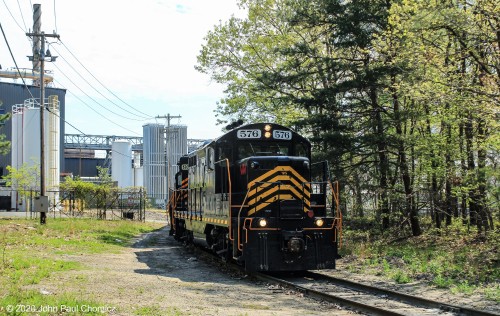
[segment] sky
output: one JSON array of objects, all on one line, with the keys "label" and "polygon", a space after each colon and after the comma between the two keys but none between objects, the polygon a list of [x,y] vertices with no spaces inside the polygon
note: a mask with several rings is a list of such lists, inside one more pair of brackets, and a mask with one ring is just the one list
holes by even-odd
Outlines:
[{"label": "sky", "polygon": [[[54,32],[60,36],[60,43],[48,37],[51,54],[59,57],[54,63],[47,62],[45,68],[54,72],[54,87],[66,88],[66,122],[66,134],[142,136],[142,125],[150,123],[166,124],[166,120],[155,116],[182,116],[171,120],[171,124],[187,125],[189,139],[210,139],[221,135],[221,126],[217,126],[215,114],[216,102],[223,97],[224,86],[213,82],[208,75],[197,72],[194,68],[206,35],[215,25],[228,20],[232,15],[245,16],[234,0],[103,0],[67,1],[45,0],[1,0],[0,5],[0,21],[19,68],[32,68],[26,56],[32,55],[31,44],[25,33],[33,29],[32,4],[41,3],[42,15],[41,30],[48,34]],[[0,64],[4,70],[15,66],[2,36],[0,36]],[[19,78],[13,82],[23,83]]]}]

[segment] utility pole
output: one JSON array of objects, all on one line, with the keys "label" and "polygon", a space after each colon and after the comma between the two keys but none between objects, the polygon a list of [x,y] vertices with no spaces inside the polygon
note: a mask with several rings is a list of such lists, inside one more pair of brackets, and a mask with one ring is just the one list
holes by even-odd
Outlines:
[{"label": "utility pole", "polygon": [[170,191],[169,193],[170,185],[170,177],[171,179],[170,170],[171,167],[170,162],[170,153],[171,155],[170,146],[170,123],[171,119],[177,118],[181,118],[181,116],[180,115],[176,116],[172,116],[169,114],[165,115],[167,116],[156,116],[156,118],[162,118],[167,120],[167,125],[165,129],[166,135],[166,173],[167,187],[167,191],[166,204],[168,203],[170,196]]},{"label": "utility pole", "polygon": [[41,4],[33,4],[33,10],[34,28],[33,33],[26,33],[26,35],[33,38],[33,56],[28,56],[29,60],[33,62],[33,67],[36,68],[39,62],[40,68],[40,138],[40,194],[38,207],[40,212],[40,224],[46,224],[46,213],[48,210],[48,197],[46,196],[45,181],[45,135],[44,114],[45,110],[44,101],[45,96],[44,81],[44,65],[45,61],[54,62],[58,56],[52,56],[49,49],[45,50],[45,38],[47,37],[60,39],[58,34],[46,34],[40,31],[41,21]]}]

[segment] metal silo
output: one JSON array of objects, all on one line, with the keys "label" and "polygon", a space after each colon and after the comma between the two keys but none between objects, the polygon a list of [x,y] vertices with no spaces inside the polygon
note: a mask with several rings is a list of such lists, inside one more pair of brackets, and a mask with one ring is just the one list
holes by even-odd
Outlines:
[{"label": "metal silo", "polygon": [[59,201],[60,168],[60,132],[59,128],[60,124],[60,110],[58,98],[55,94],[48,97],[48,102],[45,103],[48,110],[44,113],[45,129],[45,144],[46,148],[45,153],[45,159],[46,163],[45,167],[47,195],[49,195],[51,203],[56,206]]},{"label": "metal silo", "polygon": [[25,163],[30,166],[37,164],[40,164],[40,114],[38,105],[38,101],[35,107],[35,100],[29,99],[24,102],[23,116],[22,149],[22,163]]},{"label": "metal silo", "polygon": [[12,127],[11,152],[11,166],[17,169],[22,163],[22,133],[23,123],[22,125],[23,117],[23,111],[24,107],[21,105],[13,105],[12,108]]},{"label": "metal silo", "polygon": [[[24,105],[13,105],[12,108],[12,129],[11,136],[12,134],[11,145],[11,164],[10,164],[13,168],[17,169],[22,165],[23,161],[22,152],[23,126],[23,117]],[[11,209],[17,209],[18,202],[18,198],[17,191],[13,191],[11,195]],[[14,178],[12,181],[12,187],[17,189],[17,182]]]},{"label": "metal silo", "polygon": [[137,152],[134,153],[133,172],[133,185],[136,187],[144,187],[144,177],[143,166],[141,162],[141,153]]},{"label": "metal silo", "polygon": [[112,144],[112,156],[111,171],[112,180],[118,182],[118,187],[124,188],[133,186],[132,177],[132,146],[130,142],[126,140],[115,140]]},{"label": "metal silo", "polygon": [[163,125],[157,124],[147,124],[143,126],[143,165],[144,185],[148,197],[151,198],[154,204],[159,207],[163,207],[165,204],[167,190],[166,187],[166,174],[165,129]]},{"label": "metal silo", "polygon": [[[40,110],[38,100],[32,99],[26,99],[23,106],[13,106],[12,138],[13,148],[11,157],[12,161],[12,166],[18,169],[24,166],[31,167],[36,165],[40,166]],[[52,205],[57,205],[59,197],[58,193],[60,177],[60,133],[59,102],[56,96],[50,96],[45,102],[47,105],[47,110],[44,114],[45,126],[45,137],[44,141],[45,147],[45,166],[44,170],[46,187],[47,194]],[[31,189],[40,190],[39,170],[36,183],[33,183]]]},{"label": "metal silo", "polygon": [[187,138],[187,126],[183,125],[172,125],[166,130],[167,146],[166,150],[167,154],[167,164],[171,167],[167,170],[168,178],[168,187],[172,189],[175,182],[175,174],[177,173],[178,169],[177,163],[182,156],[188,153]]}]

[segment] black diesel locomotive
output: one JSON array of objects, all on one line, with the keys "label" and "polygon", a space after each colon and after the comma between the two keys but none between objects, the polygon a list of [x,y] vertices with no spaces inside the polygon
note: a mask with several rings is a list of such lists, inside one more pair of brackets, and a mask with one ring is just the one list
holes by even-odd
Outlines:
[{"label": "black diesel locomotive", "polygon": [[327,177],[327,163],[311,164],[311,146],[308,140],[286,127],[269,123],[257,123],[234,128],[225,134],[183,157],[179,161],[179,171],[176,175],[176,187],[171,196],[168,208],[171,221],[171,234],[178,240],[202,243],[227,260],[233,259],[243,264],[247,271],[296,271],[334,268],[341,231],[341,214],[338,208],[338,197],[337,192]]}]

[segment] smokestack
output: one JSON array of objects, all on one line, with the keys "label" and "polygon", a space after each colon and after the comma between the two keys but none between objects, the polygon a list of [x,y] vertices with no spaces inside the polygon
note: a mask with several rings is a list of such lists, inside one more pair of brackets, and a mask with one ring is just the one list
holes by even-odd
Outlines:
[{"label": "smokestack", "polygon": [[[33,7],[33,33],[38,34],[41,32],[41,4],[34,4]],[[40,36],[33,36],[33,56],[39,56],[40,52],[41,44]],[[33,58],[33,71],[40,71],[40,62],[39,58]]]}]

